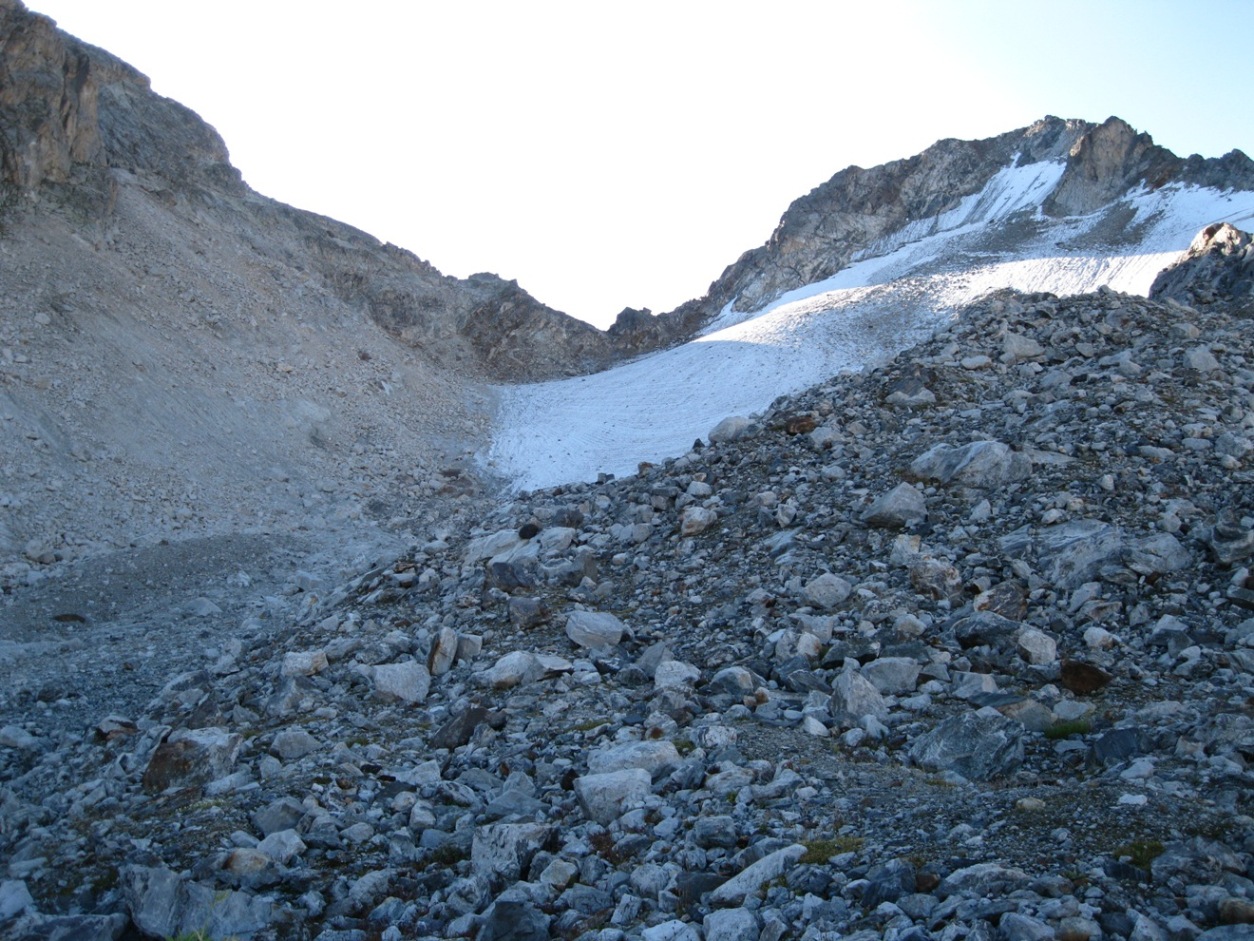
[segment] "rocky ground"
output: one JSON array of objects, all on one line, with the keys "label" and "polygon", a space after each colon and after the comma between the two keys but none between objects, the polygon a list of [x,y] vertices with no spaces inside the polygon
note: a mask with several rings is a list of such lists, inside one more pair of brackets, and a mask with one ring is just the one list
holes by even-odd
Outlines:
[{"label": "rocky ground", "polygon": [[[1104,292],[1071,299],[1001,293],[968,310],[933,340],[868,375],[840,377],[751,418],[727,420],[689,454],[626,478],[527,494],[496,508],[456,495],[420,539],[337,586],[301,573],[301,549],[261,535],[226,543],[159,546],[94,573],[78,569],[17,598],[32,643],[54,643],[67,666],[11,650],[0,711],[0,856],[7,860],[0,911],[8,937],[167,937],[194,932],[237,938],[722,939],[838,938],[1174,939],[1250,937],[1254,920],[1254,821],[1251,817],[1254,671],[1254,336],[1245,317]],[[162,565],[204,551],[246,560],[235,583],[152,578]],[[109,612],[105,580],[153,590],[139,614]]]}]

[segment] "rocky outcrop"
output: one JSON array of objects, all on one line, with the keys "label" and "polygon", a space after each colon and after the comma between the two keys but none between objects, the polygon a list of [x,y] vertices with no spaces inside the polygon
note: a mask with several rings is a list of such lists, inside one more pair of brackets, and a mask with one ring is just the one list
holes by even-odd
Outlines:
[{"label": "rocky outcrop", "polygon": [[610,337],[590,325],[558,313],[538,302],[513,282],[501,284],[498,290],[469,312],[462,330],[480,362],[492,377],[504,381],[516,381],[547,376],[593,372],[610,365],[616,356]]},{"label": "rocky outcrop", "polygon": [[1219,301],[1249,306],[1254,302],[1254,237],[1227,223],[1217,223],[1203,229],[1194,240],[1184,258],[1158,275],[1150,290],[1150,298],[1162,300],[1170,299],[1188,305],[1210,304]]},{"label": "rocky outcrop", "polygon": [[97,119],[98,79],[86,50],[66,41],[47,17],[29,14],[18,0],[0,0],[0,46],[4,54],[0,64],[0,177],[7,186],[31,189],[46,181],[68,182],[75,165],[101,165],[104,151]]},{"label": "rocky outcrop", "polygon": [[1137,132],[1120,119],[1112,117],[1099,126],[1089,128],[1076,141],[1067,156],[1067,167],[1060,182],[1045,204],[1046,211],[1054,215],[1081,215],[1096,211],[1143,181],[1155,189],[1177,176],[1181,162],[1173,153],[1153,143],[1150,135]]}]

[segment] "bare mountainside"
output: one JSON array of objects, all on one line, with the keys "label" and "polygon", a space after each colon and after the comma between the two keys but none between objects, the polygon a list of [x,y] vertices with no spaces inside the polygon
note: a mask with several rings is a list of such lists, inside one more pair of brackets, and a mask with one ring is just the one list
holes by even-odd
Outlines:
[{"label": "bare mountainside", "polygon": [[[488,275],[449,279],[411,254],[344,225],[261,197],[243,185],[216,133],[186,108],[152,93],[144,77],[113,57],[56,31],[51,21],[0,1],[0,145],[3,173],[0,225],[0,549],[9,579],[25,577],[24,565],[156,538],[367,517],[387,523],[413,510],[413,500],[455,486],[460,456],[484,435],[486,402],[473,383],[495,376],[551,375],[602,363],[600,347],[587,359],[579,337],[601,338],[593,328],[542,307],[513,284]],[[485,331],[478,322],[507,323],[525,309],[529,332]]]}]

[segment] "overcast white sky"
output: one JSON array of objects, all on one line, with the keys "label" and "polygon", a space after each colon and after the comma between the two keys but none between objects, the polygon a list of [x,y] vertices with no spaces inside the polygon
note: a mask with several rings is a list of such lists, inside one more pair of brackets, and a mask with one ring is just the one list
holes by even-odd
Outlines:
[{"label": "overcast white sky", "polygon": [[766,241],[787,204],[848,165],[870,166],[916,154],[940,138],[984,138],[1024,126],[1047,114],[1101,121],[1115,113],[1177,153],[1219,156],[1236,147],[1254,156],[1254,98],[1242,82],[1254,29],[1254,1],[1238,0],[877,0],[873,2],[556,2],[220,0],[204,5],[171,0],[25,0],[63,28],[118,55],[151,77],[155,91],[189,105],[222,134],[247,183],[266,195],[340,219],[413,251],[450,275],[489,271],[514,279],[544,303],[604,326],[625,306],[668,310],[703,291],[740,253]]}]

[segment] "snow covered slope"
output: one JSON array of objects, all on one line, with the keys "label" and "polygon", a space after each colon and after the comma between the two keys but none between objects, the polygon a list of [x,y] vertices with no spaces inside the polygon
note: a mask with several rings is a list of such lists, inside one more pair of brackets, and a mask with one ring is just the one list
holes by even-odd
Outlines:
[{"label": "snow covered slope", "polygon": [[[599,473],[630,474],[641,461],[656,461],[685,452],[723,417],[760,411],[780,395],[804,389],[842,371],[861,369],[885,361],[929,335],[961,306],[993,290],[1007,287],[1066,295],[1108,288],[1144,295],[1158,272],[1178,258],[1201,227],[1220,220],[1248,229],[1254,220],[1254,193],[1172,184],[1154,191],[1139,190],[1089,216],[1049,220],[1039,208],[1063,175],[1062,161],[1048,161],[1003,169],[979,192],[936,218],[911,224],[862,251],[855,262],[831,278],[784,294],[759,312],[736,312],[733,301],[696,341],[597,374],[553,382],[499,388],[500,403],[491,445],[481,459],[489,470],[511,479],[517,489],[536,489],[573,481],[595,480]],[[1103,244],[1103,222],[1120,212],[1120,232],[1136,232],[1136,244]]]}]

